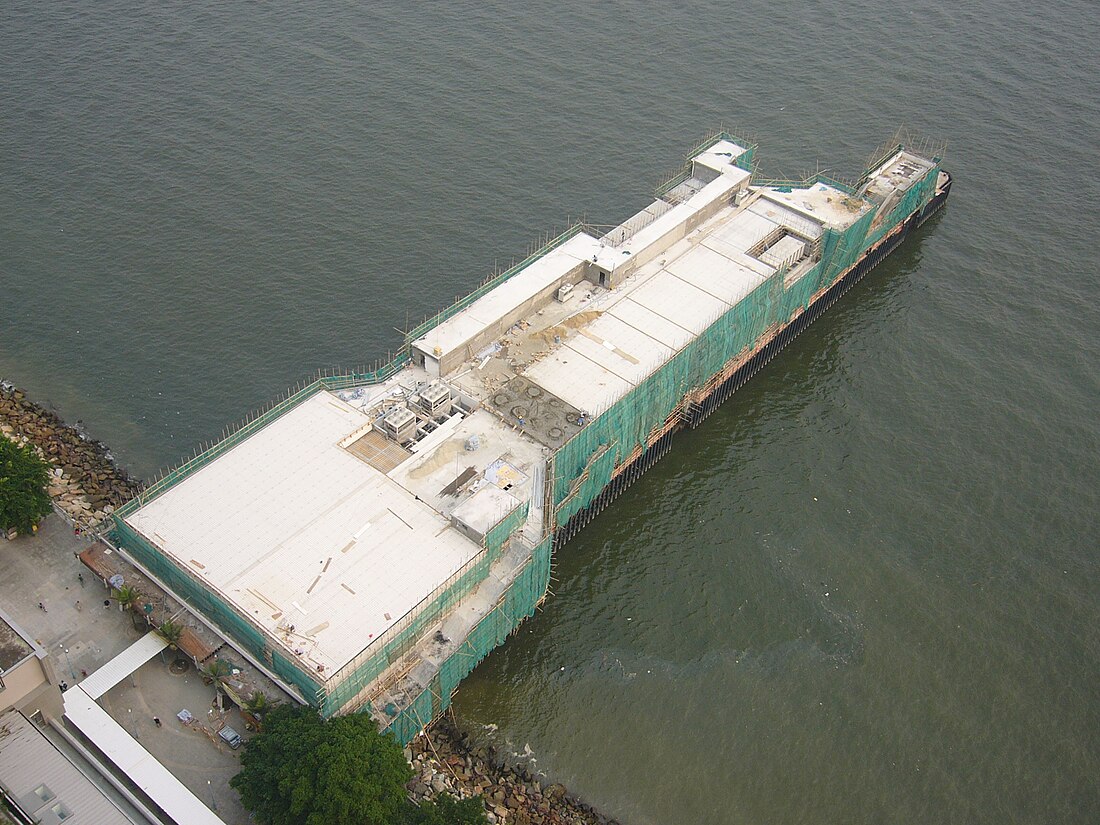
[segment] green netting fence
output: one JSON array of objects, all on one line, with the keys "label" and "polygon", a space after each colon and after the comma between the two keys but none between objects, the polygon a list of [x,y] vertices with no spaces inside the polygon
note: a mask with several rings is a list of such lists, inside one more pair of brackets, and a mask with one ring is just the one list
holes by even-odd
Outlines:
[{"label": "green netting fence", "polygon": [[464,309],[491,291],[516,275],[551,251],[585,230],[584,223],[577,223],[542,246],[532,254],[503,272],[487,280],[478,288],[453,304],[415,327],[406,334],[405,341],[406,348],[429,331]]},{"label": "green netting fence", "polygon": [[493,527],[489,530],[484,539],[483,544],[489,552],[490,558],[494,561],[501,556],[504,547],[510,536],[524,525],[528,514],[529,502],[525,501],[518,506]]},{"label": "green netting fence", "polygon": [[265,639],[264,631],[218,596],[206,583],[200,581],[169,559],[143,536],[116,515],[110,537],[116,545],[124,550],[175,595],[230,637],[287,683],[294,685],[307,701],[315,702],[320,686],[304,672],[269,647]]},{"label": "green netting fence", "polygon": [[588,506],[607,484],[616,468],[636,450],[645,448],[652,433],[669,419],[687,393],[702,387],[729,362],[754,350],[758,340],[774,325],[787,323],[797,310],[805,310],[817,293],[854,265],[870,245],[880,240],[887,230],[920,207],[932,196],[938,169],[933,169],[925,180],[913,186],[880,231],[868,236],[875,213],[869,211],[844,230],[826,229],[820,243],[820,261],[788,287],[784,285],[785,271],[777,272],[719,318],[656,371],[575,435],[554,455],[552,493],[557,525],[565,524],[574,514]]},{"label": "green netting fence", "polygon": [[427,628],[440,621],[444,615],[486,578],[493,559],[488,551],[483,551],[453,575],[448,580],[377,639],[363,638],[364,650],[347,665],[331,677],[326,691],[319,702],[322,715],[326,717],[333,715],[356,696],[385,670],[408,652]]},{"label": "green netting fence", "polygon": [[426,628],[442,620],[443,616],[485,579],[492,564],[501,557],[504,546],[512,535],[524,525],[529,505],[525,502],[513,510],[486,534],[483,544],[486,549],[442,586],[423,603],[408,614],[408,618],[390,628],[385,636],[371,643],[371,648],[335,675],[332,681],[334,685],[322,699],[322,715],[330,716],[346,704],[388,667],[398,661],[418,640]]},{"label": "green netting fence", "polygon": [[552,547],[552,540],[548,537],[533,549],[532,556],[522,567],[493,610],[474,627],[458,650],[443,662],[436,677],[414,702],[400,711],[387,728],[405,745],[412,740],[422,728],[449,708],[451,698],[460,683],[492,650],[501,645],[523,620],[533,615],[537,606],[545,594],[549,581]]},{"label": "green netting fence", "polygon": [[913,184],[909,189],[890,210],[888,214],[878,225],[871,229],[864,243],[865,248],[875,244],[894,227],[923,206],[934,196],[940,169],[937,163],[921,180]]},{"label": "green netting fence", "polygon": [[[340,671],[329,678],[326,689],[277,649],[270,646],[264,631],[235,609],[206,584],[197,580],[168,558],[119,517],[115,519],[111,539],[174,593],[281,678],[298,688],[304,698],[318,707],[324,717],[331,716],[354,698],[386,669],[405,655],[429,627],[437,622],[485,579],[492,562],[498,558],[508,537],[524,523],[527,508],[521,505],[500,522],[486,538],[487,549],[465,565],[376,641],[364,636],[364,652]],[[530,561],[516,581],[509,589],[510,594],[494,613],[514,613],[507,599],[531,599],[532,592]],[[544,583],[532,606],[546,590]],[[481,657],[493,648],[481,651]]]}]

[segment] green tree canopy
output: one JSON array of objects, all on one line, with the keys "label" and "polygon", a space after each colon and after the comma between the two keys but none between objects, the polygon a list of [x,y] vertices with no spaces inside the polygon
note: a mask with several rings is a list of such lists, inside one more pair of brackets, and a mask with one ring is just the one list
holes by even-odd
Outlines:
[{"label": "green tree canopy", "polygon": [[51,512],[52,507],[46,488],[48,481],[49,467],[30,446],[20,446],[0,434],[0,529],[6,531],[13,528],[23,533],[30,532],[36,523]]},{"label": "green tree canopy", "polygon": [[264,825],[331,825],[338,822],[359,825],[388,825],[405,820],[410,809],[404,786],[413,775],[399,744],[389,735],[382,736],[368,715],[354,714],[323,720],[313,708],[279,705],[266,714],[263,731],[249,741],[241,758],[242,770],[229,783],[239,792],[243,805]]},{"label": "green tree canopy", "polygon": [[458,800],[448,794],[441,794],[431,801],[424,802],[420,805],[418,816],[413,819],[416,825],[488,825],[484,807],[479,797]]}]

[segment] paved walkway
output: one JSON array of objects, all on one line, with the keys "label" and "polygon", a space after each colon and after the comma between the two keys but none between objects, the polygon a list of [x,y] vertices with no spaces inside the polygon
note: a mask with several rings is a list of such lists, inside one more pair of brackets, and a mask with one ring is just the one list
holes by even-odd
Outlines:
[{"label": "paved walkway", "polygon": [[[129,613],[121,611],[113,600],[104,608],[109,592],[76,557],[93,543],[54,514],[43,522],[37,535],[19,537],[14,541],[0,540],[0,605],[49,652],[59,678],[73,686],[134,643],[149,629],[135,627]],[[101,697],[100,705],[205,803],[217,807],[217,813],[228,823],[249,822],[235,791],[228,787],[228,780],[239,771],[239,752],[209,737],[200,727],[182,728],[174,717],[179,708],[187,707],[208,730],[218,726],[207,712],[214,695],[213,687],[205,686],[193,666],[180,677],[169,673],[167,653],[154,658]],[[228,724],[244,736],[248,735],[235,709],[227,716]],[[155,728],[153,716],[161,717],[163,728]]]},{"label": "paved walkway", "polygon": [[[234,751],[218,738],[216,732],[223,724],[227,724],[247,739],[249,735],[236,708],[219,715],[211,706],[215,695],[214,687],[203,684],[201,677],[192,666],[180,676],[170,672],[167,664],[171,655],[167,652],[152,659],[101,697],[98,703],[132,736],[200,799],[228,823],[248,824],[248,814],[241,805],[236,792],[228,786],[228,780],[239,771],[240,750]],[[188,709],[196,719],[188,726],[181,724],[175,716],[182,709]],[[153,717],[159,717],[163,725],[157,728]]]},{"label": "paved walkway", "polygon": [[[93,543],[85,537],[74,535],[73,529],[57,515],[51,515],[43,522],[36,536],[19,536],[15,541],[0,540],[0,602],[13,618],[49,652],[59,677],[72,685],[82,680],[81,671],[91,672],[124,650],[143,634],[144,630],[135,629],[128,614],[121,612],[114,602],[104,608],[108,593],[75,556]],[[81,574],[86,584],[82,587],[79,580]],[[42,602],[45,612],[37,607]]]}]

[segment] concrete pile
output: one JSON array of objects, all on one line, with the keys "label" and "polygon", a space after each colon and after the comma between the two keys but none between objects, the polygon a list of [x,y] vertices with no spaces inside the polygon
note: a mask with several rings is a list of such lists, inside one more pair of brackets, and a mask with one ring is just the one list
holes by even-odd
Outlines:
[{"label": "concrete pile", "polygon": [[25,393],[5,382],[0,382],[0,434],[20,444],[32,444],[51,467],[48,491],[56,506],[78,526],[87,527],[99,521],[123,503],[135,496],[141,489],[140,483],[115,464],[105,445],[86,437],[78,427],[67,426],[55,413],[45,409],[26,398]]},{"label": "concrete pile", "polygon": [[457,730],[445,716],[410,744],[407,752],[415,774],[408,787],[415,801],[419,802],[445,792],[460,798],[479,795],[483,798],[489,822],[494,825],[618,825],[617,821],[606,818],[586,804],[571,797],[561,784],[545,784],[525,766],[508,766],[492,746],[473,746],[468,735]]}]

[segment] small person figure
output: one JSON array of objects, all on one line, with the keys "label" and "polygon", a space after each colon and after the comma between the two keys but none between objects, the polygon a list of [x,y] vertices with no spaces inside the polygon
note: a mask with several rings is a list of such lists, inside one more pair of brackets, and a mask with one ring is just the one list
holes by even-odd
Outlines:
[{"label": "small person figure", "polygon": [[78,599],[75,603],[75,608],[79,611],[81,611],[81,603]]},{"label": "small person figure", "polygon": [[81,677],[83,678],[87,678],[88,674],[87,670],[82,668],[80,672],[81,672]]},{"label": "small person figure", "polygon": [[78,573],[78,580],[82,588],[85,586],[85,581],[83,576],[82,573]]},{"label": "small person figure", "polygon": [[158,716],[154,716],[153,721],[156,726],[156,727],[160,728],[162,725],[160,718]]},{"label": "small person figure", "polygon": [[38,604],[39,609],[46,613],[48,612],[43,602],[40,601]]},{"label": "small person figure", "polygon": [[110,606],[110,601],[109,599],[105,599],[103,604],[105,609],[108,609]]}]

